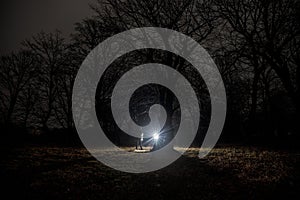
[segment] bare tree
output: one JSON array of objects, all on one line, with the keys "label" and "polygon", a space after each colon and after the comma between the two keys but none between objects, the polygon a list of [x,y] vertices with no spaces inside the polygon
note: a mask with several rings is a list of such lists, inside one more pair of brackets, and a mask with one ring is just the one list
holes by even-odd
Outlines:
[{"label": "bare tree", "polygon": [[270,66],[276,73],[282,82],[284,87],[297,106],[299,101],[297,95],[297,90],[293,81],[293,68],[299,68],[299,63],[295,63],[292,58],[293,58],[299,53],[299,36],[300,32],[297,16],[297,8],[299,8],[299,2],[295,0],[277,0],[273,1],[267,0],[263,1],[255,0],[249,0],[245,1],[241,0],[235,1],[231,0],[227,1],[223,0],[215,0],[216,12],[229,24],[231,29],[237,33],[236,36],[240,41],[245,43],[249,49],[248,54],[253,58],[249,58],[254,69],[254,74],[252,92],[252,109],[254,113],[255,111],[257,95],[257,84],[261,73],[265,70],[265,66],[260,66],[261,64],[267,62],[266,66]]},{"label": "bare tree", "polygon": [[[73,52],[78,52],[78,55],[85,55],[102,40],[109,36],[121,31],[139,27],[145,27],[149,26],[169,28],[186,34],[192,37],[198,42],[203,43],[210,35],[215,26],[217,17],[216,17],[209,1],[187,0],[158,0],[150,1],[128,0],[124,1],[118,0],[109,0],[101,1],[99,0],[97,4],[91,6],[94,11],[95,11],[96,15],[89,19],[84,20],[83,22],[77,25],[76,29],[77,33],[73,35],[74,46],[78,48]],[[167,129],[171,130],[172,124],[172,115],[180,108],[174,104],[174,97],[171,95],[166,93],[162,93],[160,99],[165,106],[168,113]],[[170,54],[165,54],[163,60],[167,61],[167,65],[174,67],[177,70],[182,70],[186,68],[186,63],[177,57]],[[158,54],[151,51],[143,51],[133,55],[138,63],[140,59],[149,61],[153,61]],[[166,134],[166,144],[170,141],[172,137]],[[118,73],[126,71],[126,69],[118,69]],[[104,89],[109,91],[108,87]],[[107,87],[114,86],[112,84]],[[116,74],[112,74],[114,77]]]},{"label": "bare tree", "polygon": [[[14,53],[9,56],[2,57],[0,61],[0,83],[1,101],[0,107],[3,114],[4,125],[10,126],[12,122],[12,117],[15,112],[16,114],[16,109],[18,101],[21,96],[22,91],[27,87],[33,77],[36,76],[37,68],[36,61],[31,52],[26,51],[22,51],[18,53]],[[20,115],[15,117],[19,120]]]},{"label": "bare tree", "polygon": [[37,81],[38,74],[35,74],[34,78],[30,81],[30,83],[26,85],[23,89],[20,94],[20,98],[19,98],[17,103],[18,103],[19,110],[18,108],[18,114],[19,118],[22,118],[21,125],[25,129],[31,126],[36,126],[36,123],[38,123],[38,120],[35,114],[37,111],[36,105],[37,106],[40,99],[39,94],[39,88],[36,86],[40,84]]},{"label": "bare tree", "polygon": [[56,33],[50,33],[48,34],[43,32],[36,35],[30,40],[26,40],[23,44],[25,48],[31,51],[39,62],[39,77],[38,81],[39,85],[39,93],[40,99],[37,110],[36,114],[40,120],[41,125],[46,129],[49,129],[48,123],[51,119],[53,124],[58,122],[55,119],[54,110],[56,101],[58,96],[59,80],[60,77],[63,73],[64,64],[67,58],[68,58],[65,53],[67,48],[68,48],[66,44],[64,39],[59,31],[54,32]]},{"label": "bare tree", "polygon": [[61,127],[68,129],[70,132],[74,127],[74,126],[72,114],[72,96],[73,84],[75,80],[76,74],[77,71],[79,67],[77,66],[76,57],[73,57],[73,55],[68,49],[65,53],[68,59],[66,59],[61,67],[63,68],[61,69],[60,70],[60,74],[57,79],[57,86],[58,84],[57,93],[57,97],[55,102],[54,111],[55,116]]}]

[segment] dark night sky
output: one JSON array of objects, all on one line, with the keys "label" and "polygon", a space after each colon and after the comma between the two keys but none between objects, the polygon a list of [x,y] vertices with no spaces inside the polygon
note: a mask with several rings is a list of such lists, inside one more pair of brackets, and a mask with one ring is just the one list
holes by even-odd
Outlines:
[{"label": "dark night sky", "polygon": [[19,48],[19,43],[23,40],[32,36],[42,30],[48,32],[58,29],[62,31],[65,36],[72,32],[74,23],[79,21],[85,17],[89,16],[92,14],[88,4],[94,2],[94,0],[0,0],[0,25],[1,29],[0,34],[0,54],[6,54]]}]

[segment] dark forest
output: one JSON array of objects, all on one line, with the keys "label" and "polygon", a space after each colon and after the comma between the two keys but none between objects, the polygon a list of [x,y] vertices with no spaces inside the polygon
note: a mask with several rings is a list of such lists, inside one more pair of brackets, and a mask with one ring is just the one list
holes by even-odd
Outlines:
[{"label": "dark forest", "polygon": [[[299,198],[300,168],[299,146],[300,74],[300,3],[296,0],[156,0],[97,0],[89,6],[92,15],[74,24],[73,33],[65,37],[59,29],[52,32],[40,32],[23,41],[19,50],[0,56],[0,123],[2,160],[0,164],[1,176],[11,195],[25,199],[161,199],[260,199],[283,198],[292,199]],[[170,66],[184,76],[191,84],[198,98],[201,111],[199,129],[190,149],[178,160],[164,169],[144,174],[130,174],[115,171],[99,162],[88,153],[80,141],[74,123],[72,111],[72,95],[74,82],[79,69],[86,56],[100,43],[112,36],[127,30],[140,27],[159,27],[174,30],[189,36],[206,49],[219,69],[226,90],[227,102],[226,121],[220,138],[216,146],[208,156],[203,159],[197,158],[197,151],[201,145],[210,122],[211,102],[207,88],[200,74],[183,58],[169,52],[152,49],[146,49],[134,51],[120,57],[111,64],[99,81],[95,98],[98,121],[110,141],[126,151],[133,152],[136,146],[136,138],[129,136],[120,129],[113,119],[110,99],[115,85],[125,73],[136,66],[146,63],[160,63]],[[167,119],[164,129],[164,142],[158,146],[154,146],[152,150],[157,150],[169,143],[176,134],[181,113],[179,103],[174,94],[159,85],[151,84],[138,89],[131,98],[130,105],[131,117],[138,125],[147,125],[150,119],[148,115],[149,107],[154,104],[160,104],[166,109]]]}]

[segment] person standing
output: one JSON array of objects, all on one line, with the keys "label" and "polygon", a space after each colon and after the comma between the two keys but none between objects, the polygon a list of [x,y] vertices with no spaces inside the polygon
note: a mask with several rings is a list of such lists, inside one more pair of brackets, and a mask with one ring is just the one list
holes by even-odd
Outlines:
[{"label": "person standing", "polygon": [[143,150],[142,144],[143,142],[143,133],[141,133],[141,137],[139,138],[138,139],[136,144],[136,148],[137,150],[139,146],[140,150]]}]

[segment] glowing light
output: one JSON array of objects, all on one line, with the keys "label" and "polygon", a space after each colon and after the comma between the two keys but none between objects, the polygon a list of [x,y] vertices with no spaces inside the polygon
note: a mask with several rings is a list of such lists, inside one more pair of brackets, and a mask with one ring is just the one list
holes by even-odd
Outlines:
[{"label": "glowing light", "polygon": [[158,140],[159,138],[159,134],[155,133],[154,132],[153,138],[154,140]]}]

